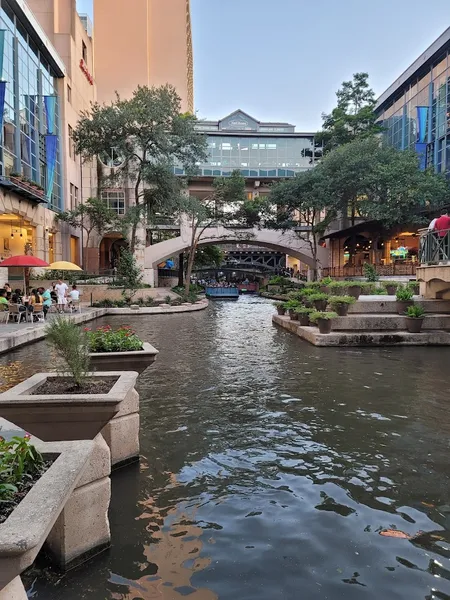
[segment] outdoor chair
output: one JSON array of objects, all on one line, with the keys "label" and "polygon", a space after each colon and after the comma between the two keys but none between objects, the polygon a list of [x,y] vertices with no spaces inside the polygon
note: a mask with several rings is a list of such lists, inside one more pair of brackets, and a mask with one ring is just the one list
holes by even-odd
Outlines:
[{"label": "outdoor chair", "polygon": [[8,323],[10,314],[8,305],[4,304],[0,305],[0,321],[4,321],[2,322],[6,324]]},{"label": "outdoor chair", "polygon": [[43,322],[45,321],[45,317],[43,309],[43,304],[38,304],[38,303],[33,305],[33,311],[27,311],[27,317],[30,322],[35,322],[34,318],[36,317],[38,323],[39,322]]},{"label": "outdoor chair", "polygon": [[8,312],[9,318],[17,323],[19,323],[23,320],[27,321],[27,311],[20,311],[19,308],[23,306],[22,305],[16,304],[10,304],[9,306],[9,310]]}]

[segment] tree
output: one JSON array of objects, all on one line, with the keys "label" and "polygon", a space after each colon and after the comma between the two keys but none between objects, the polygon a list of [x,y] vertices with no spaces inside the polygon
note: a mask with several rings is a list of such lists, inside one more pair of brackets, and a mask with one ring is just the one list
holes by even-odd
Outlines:
[{"label": "tree", "polygon": [[[103,200],[96,198],[89,198],[83,203],[76,206],[75,209],[55,214],[55,220],[64,222],[75,228],[82,229],[86,234],[84,247],[88,249],[92,233],[96,232],[101,239],[108,231],[116,230],[119,226],[117,213],[111,210]],[[87,270],[89,269],[88,260],[86,260],[86,264],[82,264]]]},{"label": "tree", "polygon": [[369,86],[367,73],[355,73],[352,81],[344,81],[340,89],[336,92],[337,100],[337,105],[330,114],[322,114],[323,125],[322,130],[316,134],[316,143],[323,145],[325,154],[338,147],[354,140],[373,136],[382,131],[382,126],[376,123],[377,117],[374,111],[376,102],[374,92]]},{"label": "tree", "polygon": [[208,267],[212,266],[218,268],[223,264],[224,254],[220,247],[216,245],[208,245],[200,248],[197,248],[193,266],[194,270],[204,267]]},{"label": "tree", "polygon": [[356,140],[329,153],[317,168],[327,182],[328,197],[333,199],[334,208],[345,214],[351,213],[353,226],[356,216],[371,220],[376,220],[387,228],[398,225],[426,223],[428,213],[448,205],[450,201],[450,185],[443,175],[437,174],[432,170],[421,171],[419,167],[419,156],[414,152],[383,146],[377,138]]},{"label": "tree", "polygon": [[237,169],[228,177],[219,178],[214,181],[212,193],[204,199],[200,199],[193,196],[186,196],[180,204],[180,212],[191,230],[191,235],[187,265],[185,285],[185,295],[189,294],[190,279],[197,249],[208,228],[221,226],[226,227],[243,225],[239,215],[239,211],[246,199],[245,188],[245,180]]},{"label": "tree", "polygon": [[138,87],[129,100],[122,100],[118,97],[109,105],[93,104],[89,111],[83,112],[73,135],[76,150],[85,160],[99,158],[104,162],[111,161],[114,168],[104,179],[103,184],[132,185],[135,209],[130,220],[130,249],[134,253],[137,242],[137,227],[150,219],[159,212],[174,212],[182,190],[183,180],[173,172],[175,164],[184,169],[187,174],[196,172],[196,163],[206,160],[206,137],[195,129],[196,117],[190,113],[181,114],[181,101],[173,86],[167,85],[160,87]]},{"label": "tree", "polygon": [[287,232],[306,242],[309,246],[313,261],[312,274],[313,279],[316,279],[319,266],[318,253],[320,240],[329,224],[336,216],[336,211],[328,190],[328,182],[319,164],[315,169],[300,173],[296,176],[275,185],[272,189],[267,202],[265,223],[266,227]]},{"label": "tree", "polygon": [[117,269],[117,275],[119,280],[123,283],[124,287],[123,295],[131,300],[142,283],[143,276],[141,270],[137,264],[133,253],[126,248],[123,248],[120,253]]}]

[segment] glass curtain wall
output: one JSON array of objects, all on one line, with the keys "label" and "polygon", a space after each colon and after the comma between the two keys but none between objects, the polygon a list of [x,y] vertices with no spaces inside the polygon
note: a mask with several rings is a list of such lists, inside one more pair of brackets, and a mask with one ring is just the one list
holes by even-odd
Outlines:
[{"label": "glass curtain wall", "polygon": [[[445,52],[427,69],[400,92],[401,95],[380,113],[379,119],[384,127],[383,137],[386,143],[399,149],[419,150],[417,144],[422,142],[424,146],[420,151],[425,152],[422,163],[423,167],[432,167],[438,172],[444,173],[450,178],[450,63],[448,52]],[[422,132],[419,123],[419,111],[423,111]]]},{"label": "glass curtain wall", "polygon": [[[46,174],[47,168],[45,146],[45,135],[47,131],[46,115],[43,105],[43,96],[57,96],[57,79],[50,66],[23,25],[14,13],[6,0],[2,0],[0,11],[0,29],[5,30],[4,56],[2,78],[6,83],[2,148],[3,174],[8,176],[12,173],[17,173],[41,185],[46,189]],[[59,107],[57,101],[54,132],[58,137],[58,147],[53,192],[49,207],[56,209],[62,208],[62,198],[60,181],[61,165],[61,148],[59,126]]]}]

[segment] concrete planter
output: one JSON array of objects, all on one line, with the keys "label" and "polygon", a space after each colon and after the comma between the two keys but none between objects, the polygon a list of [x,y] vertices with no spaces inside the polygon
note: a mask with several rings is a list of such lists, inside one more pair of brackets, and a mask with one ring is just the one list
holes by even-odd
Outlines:
[{"label": "concrete planter", "polygon": [[318,327],[321,334],[327,334],[331,333],[332,327],[332,320],[330,319],[318,319],[317,322]]},{"label": "concrete planter", "polygon": [[422,328],[424,317],[417,318],[411,317],[405,317],[405,318],[407,329],[410,333],[420,333]]},{"label": "concrete planter", "polygon": [[295,312],[295,309],[289,309],[289,311],[288,311],[290,319],[294,321],[298,320],[298,313]]},{"label": "concrete planter", "polygon": [[398,288],[398,284],[386,284],[386,286],[385,287],[388,295],[395,295]]},{"label": "concrete planter", "polygon": [[406,313],[409,306],[413,306],[414,302],[413,300],[406,300],[402,301],[398,300],[397,299],[396,304],[397,313],[402,315]]},{"label": "concrete planter", "polygon": [[[55,458],[54,462],[36,483],[4,523],[0,524],[0,599],[21,598],[22,585],[18,576],[32,564],[64,507],[81,477],[95,445],[90,441],[44,443],[37,440],[32,440],[45,458]],[[13,589],[17,595],[13,597]],[[26,598],[25,591],[22,598]]]},{"label": "concrete planter", "polygon": [[310,324],[309,315],[307,314],[300,314],[298,317],[299,322],[300,326],[309,326]]},{"label": "concrete planter", "polygon": [[91,378],[111,379],[111,388],[108,393],[94,394],[40,395],[34,393],[50,378],[57,378],[62,376],[56,373],[40,373],[35,375],[0,395],[0,416],[18,425],[25,430],[46,441],[93,439],[109,422],[119,412],[121,404],[134,387],[138,374],[134,372],[112,372],[92,372]]},{"label": "concrete planter", "polygon": [[277,307],[276,310],[277,310],[277,314],[281,316],[284,316],[286,312],[286,309],[285,309],[281,307]]},{"label": "concrete planter", "polygon": [[138,351],[113,352],[93,353],[90,354],[92,370],[111,371],[120,371],[127,370],[134,371],[141,373],[154,362],[159,351],[148,343],[144,342],[142,350]]}]

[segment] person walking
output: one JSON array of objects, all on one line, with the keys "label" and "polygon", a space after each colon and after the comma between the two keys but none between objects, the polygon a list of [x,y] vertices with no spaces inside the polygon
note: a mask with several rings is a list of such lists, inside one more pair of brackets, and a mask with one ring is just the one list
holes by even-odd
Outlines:
[{"label": "person walking", "polygon": [[42,286],[38,290],[42,297],[43,303],[43,307],[44,317],[45,319],[49,310],[52,305],[52,301],[51,294],[49,289],[45,290]]},{"label": "person walking", "polygon": [[68,287],[66,283],[65,284],[60,278],[56,284],[55,289],[57,296],[57,306],[58,312],[64,312],[64,308],[67,303],[67,295]]}]

